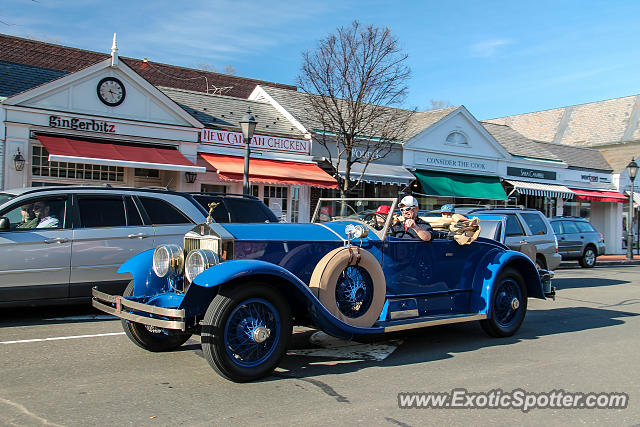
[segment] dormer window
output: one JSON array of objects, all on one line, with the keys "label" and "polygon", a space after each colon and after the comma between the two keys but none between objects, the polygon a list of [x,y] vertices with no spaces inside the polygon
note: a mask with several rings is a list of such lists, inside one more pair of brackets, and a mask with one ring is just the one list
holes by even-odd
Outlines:
[{"label": "dormer window", "polygon": [[451,145],[464,146],[469,146],[468,138],[462,132],[456,131],[452,131],[446,138],[446,143]]}]

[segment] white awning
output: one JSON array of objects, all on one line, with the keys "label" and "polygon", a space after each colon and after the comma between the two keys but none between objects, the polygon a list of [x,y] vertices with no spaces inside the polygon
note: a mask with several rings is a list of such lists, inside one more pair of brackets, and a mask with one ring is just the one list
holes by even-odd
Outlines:
[{"label": "white awning", "polygon": [[514,186],[514,191],[521,193],[519,194],[538,196],[544,196],[554,198],[572,199],[575,195],[575,193],[565,186],[561,185],[532,182],[528,182],[512,180],[506,180],[506,182]]},{"label": "white awning", "polygon": [[[415,176],[401,165],[396,165],[373,163],[369,163],[362,178],[362,181],[375,183],[399,185],[403,186],[408,184],[415,180]],[[351,180],[357,180],[363,169],[363,164],[355,163],[352,166],[350,176]],[[344,164],[341,162],[339,169],[340,174],[344,177]]]},{"label": "white awning", "polygon": [[[640,207],[640,193],[636,192],[634,192],[633,198],[634,204],[634,208],[637,208],[639,205]],[[625,195],[627,195],[627,197],[630,193],[629,191],[625,191]]]}]

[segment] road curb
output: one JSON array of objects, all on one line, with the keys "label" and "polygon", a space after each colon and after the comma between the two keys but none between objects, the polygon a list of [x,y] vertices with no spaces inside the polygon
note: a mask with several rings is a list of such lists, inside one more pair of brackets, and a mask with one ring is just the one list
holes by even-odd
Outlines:
[{"label": "road curb", "polygon": [[[612,260],[610,261],[597,261],[595,267],[617,266],[622,265],[640,265],[640,260]],[[576,262],[562,262],[558,268],[559,269],[570,269],[583,268]]]}]

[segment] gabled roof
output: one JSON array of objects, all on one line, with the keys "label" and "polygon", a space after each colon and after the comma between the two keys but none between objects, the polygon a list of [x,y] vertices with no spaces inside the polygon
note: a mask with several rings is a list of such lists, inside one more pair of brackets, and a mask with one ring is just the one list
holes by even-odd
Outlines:
[{"label": "gabled roof", "polygon": [[10,62],[0,60],[0,97],[9,97],[21,92],[58,78],[68,73],[62,71],[49,69]]},{"label": "gabled roof", "polygon": [[302,139],[303,134],[283,115],[269,103],[204,93],[166,87],[158,88],[186,111],[207,127],[223,129],[239,129],[241,119],[249,107],[253,115],[258,122],[255,133],[274,135],[279,135]]},{"label": "gabled roof", "polygon": [[[316,95],[308,94],[301,92],[261,86],[254,91],[251,98],[267,102],[275,101],[280,106],[290,115],[289,119],[303,131],[310,132],[321,129],[322,125],[316,120],[310,108],[308,98]],[[391,114],[396,115],[397,120],[401,121],[405,120],[407,115],[411,115],[410,119],[407,125],[407,132],[404,136],[404,142],[456,109],[456,107],[440,110],[436,110],[418,113],[408,110],[390,107],[383,107]]]},{"label": "gabled roof", "polygon": [[530,139],[576,146],[595,146],[640,140],[640,95],[624,97],[546,110],[485,120],[491,123],[507,125]]},{"label": "gabled roof", "polygon": [[585,169],[593,169],[607,172],[611,172],[612,168],[605,159],[601,152],[595,149],[551,143],[533,140],[528,138],[516,131],[505,125],[501,125],[485,122],[480,122],[511,155],[533,158],[562,161],[567,164],[570,168]]},{"label": "gabled roof", "polygon": [[[216,88],[232,88],[223,91],[225,95],[243,98],[247,98],[257,85],[274,86],[290,90],[296,90],[295,86],[235,76],[160,63],[125,57],[120,56],[121,60],[153,85],[184,89],[207,93],[207,84],[210,93]],[[0,34],[0,60],[28,66],[68,73],[75,72],[99,62],[111,56],[106,53],[102,53],[12,36]]]}]

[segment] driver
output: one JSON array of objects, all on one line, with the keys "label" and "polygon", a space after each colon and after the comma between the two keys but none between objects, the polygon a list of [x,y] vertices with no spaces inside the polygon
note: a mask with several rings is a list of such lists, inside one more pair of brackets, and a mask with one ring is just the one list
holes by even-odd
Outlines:
[{"label": "driver", "polygon": [[402,218],[393,224],[389,231],[392,236],[400,238],[405,238],[420,239],[424,241],[430,241],[432,238],[431,227],[429,224],[418,217],[418,210],[419,208],[417,200],[412,196],[405,196],[398,205],[402,213]]}]

